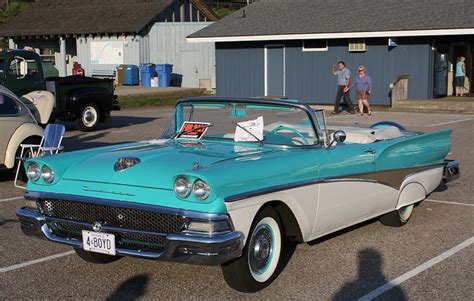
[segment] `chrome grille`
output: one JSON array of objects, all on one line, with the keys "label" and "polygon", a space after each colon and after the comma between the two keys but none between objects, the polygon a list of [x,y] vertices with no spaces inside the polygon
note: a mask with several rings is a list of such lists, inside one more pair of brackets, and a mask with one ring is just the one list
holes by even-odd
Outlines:
[{"label": "chrome grille", "polygon": [[176,233],[182,230],[184,223],[181,217],[176,215],[136,209],[117,207],[64,200],[42,200],[37,202],[41,213],[47,216],[89,223],[91,224],[97,221],[103,221],[105,225],[116,227],[135,229],[153,232],[168,233]]},{"label": "chrome grille", "polygon": [[[122,228],[167,234],[180,232],[183,228],[184,224],[183,218],[177,215],[144,210],[79,202],[74,201],[45,199],[37,202],[41,213],[50,217],[64,219],[73,222],[80,222],[92,224],[97,221],[102,221],[105,225],[117,228]],[[156,250],[162,248],[166,242],[166,237],[157,235],[138,233],[126,233],[118,231],[107,231],[107,233],[113,233],[116,237],[117,247],[122,247],[136,249],[151,249]],[[49,225],[54,234],[61,237],[70,238],[82,239],[81,230],[91,230],[90,227],[72,223],[54,222],[48,222]]]}]

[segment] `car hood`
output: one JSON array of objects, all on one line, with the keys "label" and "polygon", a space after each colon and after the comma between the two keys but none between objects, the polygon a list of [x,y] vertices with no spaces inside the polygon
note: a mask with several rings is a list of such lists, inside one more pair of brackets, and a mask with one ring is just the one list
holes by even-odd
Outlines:
[{"label": "car hood", "polygon": [[[262,154],[277,151],[271,148],[250,144],[242,145],[226,142],[199,142],[171,140],[169,141],[151,141],[119,146],[111,148],[100,149],[68,166],[62,173],[62,179],[98,183],[111,183],[129,186],[136,186],[166,189],[172,189],[174,180],[177,175],[190,173],[194,171],[221,164],[233,160],[245,161],[261,158]],[[133,166],[120,171],[114,167],[117,161],[122,158],[129,158],[137,163]]]}]

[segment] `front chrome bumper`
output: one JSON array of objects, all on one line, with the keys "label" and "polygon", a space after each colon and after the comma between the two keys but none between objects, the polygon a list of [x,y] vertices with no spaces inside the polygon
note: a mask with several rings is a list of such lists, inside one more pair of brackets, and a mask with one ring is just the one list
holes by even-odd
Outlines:
[{"label": "front chrome bumper", "polygon": [[[243,245],[243,233],[236,231],[226,231],[228,232],[211,234],[207,235],[194,233],[171,233],[166,236],[166,243],[162,252],[155,252],[121,248],[116,248],[117,255],[141,257],[142,258],[181,262],[203,265],[219,265],[241,256]],[[38,237],[55,242],[69,245],[78,248],[82,248],[82,240],[73,238],[65,238],[54,235],[47,223],[49,218],[43,215],[39,212],[28,208],[18,208],[16,214],[19,219],[22,231],[25,235]]]},{"label": "front chrome bumper", "polygon": [[455,180],[459,178],[460,174],[459,161],[455,160],[445,160],[445,162],[443,174],[443,178],[444,182],[450,182]]}]

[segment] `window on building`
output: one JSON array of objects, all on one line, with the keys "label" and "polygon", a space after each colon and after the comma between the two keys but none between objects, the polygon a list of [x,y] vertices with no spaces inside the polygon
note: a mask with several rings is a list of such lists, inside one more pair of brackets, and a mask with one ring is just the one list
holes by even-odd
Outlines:
[{"label": "window on building", "polygon": [[0,116],[11,115],[15,115],[19,113],[20,109],[19,105],[16,102],[16,101],[5,95],[0,95]]},{"label": "window on building", "polygon": [[349,51],[352,52],[363,52],[367,51],[367,45],[365,41],[365,39],[350,39],[349,42]]},{"label": "window on building", "polygon": [[[42,62],[49,62],[53,64],[51,65],[55,65],[55,53],[54,49],[50,48],[46,48],[42,51],[41,58]],[[86,42],[87,44],[87,40],[85,38]]]},{"label": "window on building", "polygon": [[303,51],[327,51],[328,49],[328,40],[324,39],[318,39],[320,40],[315,39],[313,40],[303,40]]}]

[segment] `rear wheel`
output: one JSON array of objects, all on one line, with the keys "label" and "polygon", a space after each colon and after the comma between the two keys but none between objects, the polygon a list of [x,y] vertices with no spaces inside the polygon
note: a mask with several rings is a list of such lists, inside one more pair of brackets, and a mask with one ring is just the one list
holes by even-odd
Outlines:
[{"label": "rear wheel", "polygon": [[280,219],[276,212],[270,207],[266,207],[257,215],[253,223],[247,243],[243,250],[243,255],[239,258],[229,263],[222,265],[222,269],[224,277],[228,285],[236,290],[243,292],[256,292],[266,287],[277,277],[281,270],[282,256],[289,245],[283,233]]},{"label": "rear wheel", "polygon": [[122,258],[121,256],[115,256],[97,253],[91,252],[86,251],[80,248],[74,248],[75,251],[78,256],[82,259],[88,262],[96,264],[105,264],[113,262],[118,260]]},{"label": "rear wheel", "polygon": [[404,225],[408,222],[411,217],[413,213],[414,208],[414,204],[410,204],[412,205],[405,206],[397,210],[391,212],[382,216],[380,219],[381,223],[388,226],[399,227]]},{"label": "rear wheel", "polygon": [[75,120],[76,125],[80,131],[87,132],[96,130],[99,125],[100,115],[100,111],[96,103],[91,102],[86,105],[83,109],[81,113],[81,116]]}]

